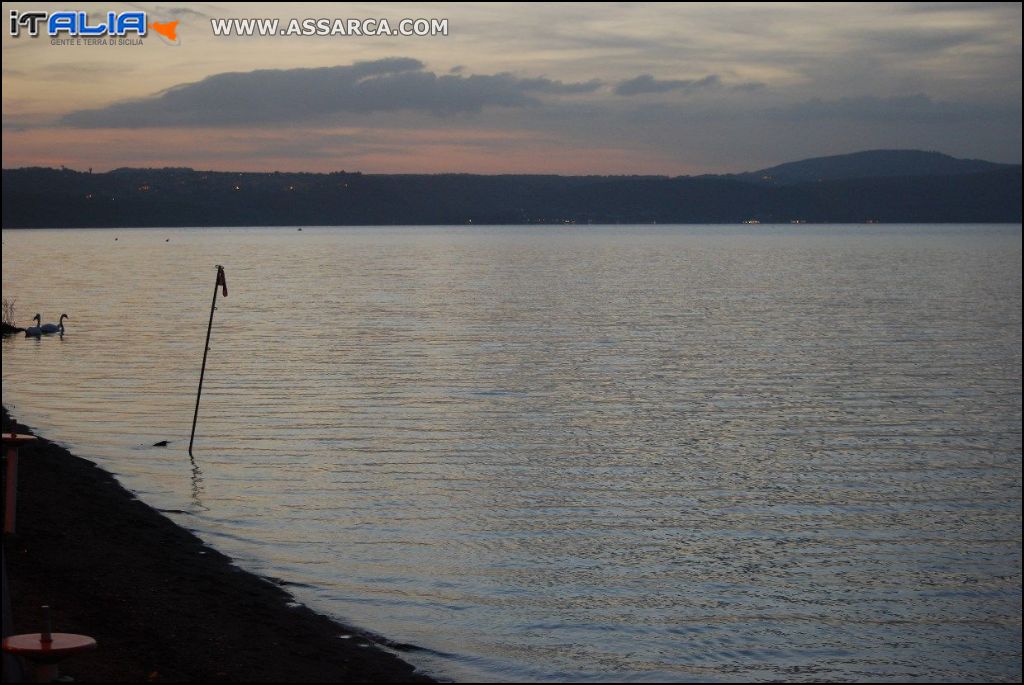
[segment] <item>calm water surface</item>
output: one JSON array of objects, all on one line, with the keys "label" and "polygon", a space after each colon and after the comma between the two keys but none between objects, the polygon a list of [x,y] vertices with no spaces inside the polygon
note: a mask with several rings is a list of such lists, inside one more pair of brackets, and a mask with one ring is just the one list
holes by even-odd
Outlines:
[{"label": "calm water surface", "polygon": [[[425,649],[406,658],[436,674],[455,679],[710,680],[1020,680],[1021,665],[1021,227],[1015,226],[576,227],[3,231],[3,295],[14,298],[22,326],[38,310],[47,322],[69,313],[65,338],[3,340],[3,402],[22,420],[118,475],[127,486],[251,570],[286,581],[299,600],[342,619]],[[193,467],[186,450],[216,264],[225,264],[230,294],[217,311]]]}]

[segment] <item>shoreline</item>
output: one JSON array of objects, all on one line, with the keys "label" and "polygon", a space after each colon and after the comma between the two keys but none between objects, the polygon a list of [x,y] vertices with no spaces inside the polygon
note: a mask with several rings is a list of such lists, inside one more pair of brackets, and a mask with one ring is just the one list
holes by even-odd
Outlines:
[{"label": "shoreline", "polygon": [[[98,640],[97,650],[63,661],[61,671],[80,682],[435,682],[381,646],[403,651],[416,650],[339,623],[297,603],[289,593],[274,582],[240,569],[227,557],[140,500],[98,466],[37,435],[38,443],[20,449],[16,536],[3,542],[14,634],[41,630],[40,605],[50,605],[53,631],[86,634]],[[36,433],[14,419],[3,406],[3,432]]]}]

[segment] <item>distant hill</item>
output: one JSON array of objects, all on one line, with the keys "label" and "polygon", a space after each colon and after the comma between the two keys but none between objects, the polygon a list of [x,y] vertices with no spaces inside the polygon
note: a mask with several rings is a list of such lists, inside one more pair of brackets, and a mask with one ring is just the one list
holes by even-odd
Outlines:
[{"label": "distant hill", "polygon": [[848,154],[808,159],[784,164],[757,171],[730,176],[739,180],[777,185],[788,185],[800,183],[850,179],[956,175],[971,174],[1004,169],[1010,166],[981,160],[955,158],[941,153],[916,150],[874,150]]},{"label": "distant hill", "polygon": [[[932,172],[951,162],[957,173],[900,173],[912,167],[889,164],[883,173],[864,175],[856,165],[870,159],[895,159],[887,153],[875,152],[785,164],[774,169],[819,168],[824,160],[842,160],[847,178],[835,167],[829,172],[841,178],[785,183],[753,182],[736,177],[568,176],[512,175],[488,176],[461,174],[423,175],[366,175],[359,173],[238,173],[197,171],[187,168],[123,169],[97,174],[46,168],[5,169],[2,173],[2,222],[4,228],[155,227],[349,225],[723,223],[757,220],[763,223],[814,222],[836,223],[887,222],[1021,222],[1021,166],[958,160],[934,153],[897,154],[902,159],[932,160]],[[981,171],[965,171],[965,164],[981,164]]]}]

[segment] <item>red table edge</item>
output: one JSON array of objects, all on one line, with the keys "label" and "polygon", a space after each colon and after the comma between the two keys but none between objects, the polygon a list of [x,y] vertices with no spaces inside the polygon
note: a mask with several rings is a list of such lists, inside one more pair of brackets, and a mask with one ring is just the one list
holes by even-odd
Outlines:
[{"label": "red table edge", "polygon": [[62,633],[52,633],[52,643],[41,643],[41,633],[32,633],[9,636],[2,641],[3,650],[9,653],[30,658],[36,658],[49,656],[62,657],[96,648],[97,644],[95,639],[85,635]]},{"label": "red table edge", "polygon": [[35,435],[26,434],[10,433],[6,432],[2,434],[2,440],[3,444],[16,444],[32,442],[36,441],[38,439]]}]

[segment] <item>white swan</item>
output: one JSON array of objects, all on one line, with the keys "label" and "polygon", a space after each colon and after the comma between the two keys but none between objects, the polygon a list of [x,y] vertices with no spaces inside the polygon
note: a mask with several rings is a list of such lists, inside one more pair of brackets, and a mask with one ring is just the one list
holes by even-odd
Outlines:
[{"label": "white swan", "polygon": [[61,314],[59,324],[54,324],[50,323],[41,325],[40,329],[43,334],[64,333],[64,329],[63,320],[66,318],[71,318],[66,314]]},{"label": "white swan", "polygon": [[[42,333],[42,328],[38,324],[37,326],[29,327],[25,329],[25,333],[26,337],[40,337]],[[37,323],[41,323],[41,315],[38,313],[31,319],[37,322]]]}]

